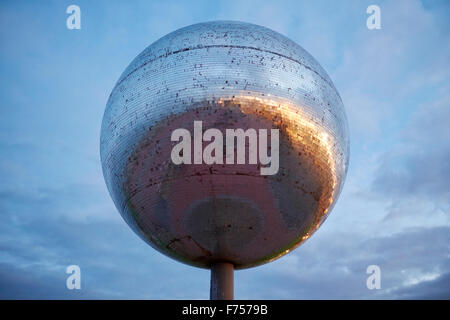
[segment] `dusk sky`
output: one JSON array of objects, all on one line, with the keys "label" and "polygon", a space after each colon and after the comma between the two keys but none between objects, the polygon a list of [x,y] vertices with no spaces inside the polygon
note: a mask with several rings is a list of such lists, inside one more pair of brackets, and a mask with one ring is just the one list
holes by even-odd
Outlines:
[{"label": "dusk sky", "polygon": [[[99,155],[100,126],[108,97],[122,72],[143,49],[161,37],[181,27],[210,20],[237,20],[265,26],[287,36],[308,51],[330,75],[345,104],[350,131],[350,163],[343,191],[328,219],[306,243],[275,262],[235,272],[235,299],[450,299],[450,1],[360,1],[229,1],[2,1],[0,5],[0,78],[0,299],[209,299],[210,271],[182,264],[163,255],[144,243],[128,226],[115,208],[104,182]],[[381,29],[370,30],[366,27],[367,7],[373,3],[381,7]],[[68,30],[66,8],[73,3],[81,8],[81,30]],[[69,264],[81,267],[81,290],[68,290],[66,268]],[[378,265],[381,270],[381,289],[369,290],[366,285],[368,265]]]}]

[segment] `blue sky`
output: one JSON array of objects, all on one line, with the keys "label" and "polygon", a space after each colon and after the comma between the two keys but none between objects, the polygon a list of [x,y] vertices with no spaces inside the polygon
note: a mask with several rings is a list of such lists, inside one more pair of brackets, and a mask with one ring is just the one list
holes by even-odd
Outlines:
[{"label": "blue sky", "polygon": [[[235,296],[239,299],[383,299],[450,298],[450,30],[448,1],[173,1],[3,1],[0,5],[0,85],[0,298],[71,299],[207,299],[209,295],[209,272],[172,261],[149,247],[126,225],[113,205],[103,180],[99,154],[100,126],[107,98],[120,75],[133,58],[152,42],[174,30],[194,23],[213,20],[238,20],[263,25],[288,36],[312,54],[332,78],[346,107],[350,130],[351,150],[350,165],[343,193],[326,222],[304,245],[273,263],[235,273]],[[66,267],[72,264],[81,266],[82,290],[66,290]],[[71,3],[81,7],[81,30],[67,30],[65,10]],[[367,30],[366,7],[377,3],[381,9],[381,30]],[[366,268],[371,264],[381,266],[381,290],[368,290]]]}]

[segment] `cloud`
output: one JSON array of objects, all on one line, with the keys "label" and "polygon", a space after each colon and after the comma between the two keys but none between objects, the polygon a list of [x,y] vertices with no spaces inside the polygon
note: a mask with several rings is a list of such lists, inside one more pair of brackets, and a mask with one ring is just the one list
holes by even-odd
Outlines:
[{"label": "cloud", "polygon": [[398,289],[393,292],[398,298],[403,299],[418,299],[449,300],[450,298],[450,273],[446,273],[435,277],[431,277],[431,280],[426,279],[414,285],[410,286],[406,286]]},{"label": "cloud", "polygon": [[[240,281],[236,281],[237,289],[242,291],[240,295],[256,299],[264,298],[275,299],[279,298],[286,299],[399,299],[417,297],[430,298],[450,296],[450,288],[443,285],[448,281],[448,272],[450,265],[450,260],[447,254],[450,250],[450,227],[438,227],[436,228],[416,228],[389,236],[378,236],[375,232],[365,237],[350,233],[316,234],[300,248],[264,268],[260,268],[250,271],[239,271],[237,276]],[[381,290],[369,290],[366,286],[367,277],[366,270],[369,265],[378,265],[381,269]],[[248,284],[241,290],[238,285],[244,282]],[[246,273],[246,279],[241,279],[240,272]],[[433,289],[433,283],[438,283],[439,287]],[[264,292],[263,288],[271,288]]]},{"label": "cloud", "polygon": [[409,121],[399,134],[399,138],[390,148],[380,155],[378,165],[375,171],[370,191],[380,201],[385,201],[386,215],[383,220],[386,225],[400,225],[404,227],[421,226],[432,227],[450,225],[450,183],[448,176],[450,169],[450,128],[447,123],[450,118],[450,95],[446,94],[423,104],[411,117]]},{"label": "cloud", "polygon": [[[0,297],[5,299],[161,299],[166,297],[179,298],[200,297],[207,298],[209,274],[204,270],[198,269],[175,262],[152,249],[133,233],[119,215],[116,210],[103,205],[97,206],[94,200],[101,199],[98,192],[85,185],[69,185],[59,189],[37,189],[34,194],[25,194],[12,190],[0,192],[0,211],[2,215],[2,224],[0,224]],[[79,265],[81,269],[82,290],[68,290],[64,285],[68,276],[65,272],[66,267],[73,264]],[[186,279],[183,275],[189,272],[194,277]],[[161,276],[167,279],[161,282]],[[83,213],[84,208],[89,214]]]},{"label": "cloud", "polygon": [[363,23],[360,28],[356,29],[351,45],[343,46],[342,59],[331,75],[340,92],[348,112],[351,132],[354,139],[373,139],[382,143],[389,131],[396,127],[401,120],[417,107],[418,101],[435,96],[435,87],[447,82],[450,72],[450,64],[447,58],[450,53],[450,45],[448,45],[448,34],[442,32],[439,23],[435,19],[435,13],[424,9],[421,1],[396,1],[380,3],[382,15],[382,28],[378,30],[368,30]]},{"label": "cloud", "polygon": [[[250,1],[197,2],[191,3],[142,1],[134,4],[82,2],[82,29],[79,34],[65,30],[65,5],[37,5],[8,3],[1,12],[2,29],[0,36],[5,44],[1,54],[5,77],[0,90],[4,99],[0,120],[0,299],[54,298],[165,299],[208,298],[209,272],[175,262],[149,247],[131,231],[115,209],[104,184],[99,161],[98,142],[102,112],[109,92],[123,69],[139,51],[168,32],[188,24],[217,19],[241,20],[264,25],[288,36],[310,51],[330,74],[346,105],[351,133],[351,160],[346,186],[331,215],[317,233],[302,246],[281,259],[261,267],[236,272],[236,297],[260,299],[384,299],[449,298],[450,240],[448,161],[450,155],[449,96],[450,55],[449,28],[446,6],[415,1],[381,1],[382,30],[370,31],[365,27],[366,8],[372,1],[342,3],[323,1],[307,2],[289,1],[272,2]],[[65,268],[72,263],[80,265],[82,273],[82,291],[70,291],[65,288]],[[382,271],[382,290],[368,290],[366,269],[369,264],[378,264]]]},{"label": "cloud", "polygon": [[82,290],[71,290],[65,289],[65,269],[61,270],[60,277],[47,273],[46,270],[40,270],[37,268],[23,268],[21,269],[9,264],[0,264],[0,299],[84,299],[95,298],[87,292]]},{"label": "cloud", "polygon": [[382,157],[374,183],[373,187],[375,191],[385,196],[394,196],[430,198],[445,200],[450,199],[450,181],[447,176],[450,171],[450,128],[447,122],[450,117],[450,96],[448,93],[442,97],[438,97],[436,101],[424,104],[412,117],[410,122],[403,131],[398,141],[391,150],[387,151]]}]

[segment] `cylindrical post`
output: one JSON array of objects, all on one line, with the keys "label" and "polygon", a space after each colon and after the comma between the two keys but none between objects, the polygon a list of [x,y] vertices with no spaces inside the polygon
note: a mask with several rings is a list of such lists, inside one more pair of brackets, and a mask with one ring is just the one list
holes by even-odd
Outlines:
[{"label": "cylindrical post", "polygon": [[234,276],[233,274],[234,270],[234,266],[232,263],[224,262],[219,262],[211,264],[211,271],[210,294],[210,300],[233,300],[234,296]]}]

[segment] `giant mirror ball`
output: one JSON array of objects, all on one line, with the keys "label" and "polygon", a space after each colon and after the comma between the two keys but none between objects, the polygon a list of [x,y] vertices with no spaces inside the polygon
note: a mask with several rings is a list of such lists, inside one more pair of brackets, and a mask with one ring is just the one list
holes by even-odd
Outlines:
[{"label": "giant mirror ball", "polygon": [[[342,101],[330,78],[315,59],[300,46],[279,33],[257,25],[231,21],[215,21],[196,24],[174,31],[150,45],[132,61],[120,77],[110,95],[102,122],[100,148],[103,173],[110,194],[119,212],[131,228],[152,247],[177,260],[195,266],[209,268],[213,262],[231,262],[236,269],[252,267],[277,259],[298,246],[311,236],[327,218],[341,191],[348,167],[349,145],[347,121]],[[223,132],[227,129],[279,129],[279,171],[273,175],[260,175],[261,164],[174,164],[171,158],[172,147],[178,143],[170,140],[174,129],[185,128],[193,134],[193,121],[202,121],[202,129],[215,128]]]}]

